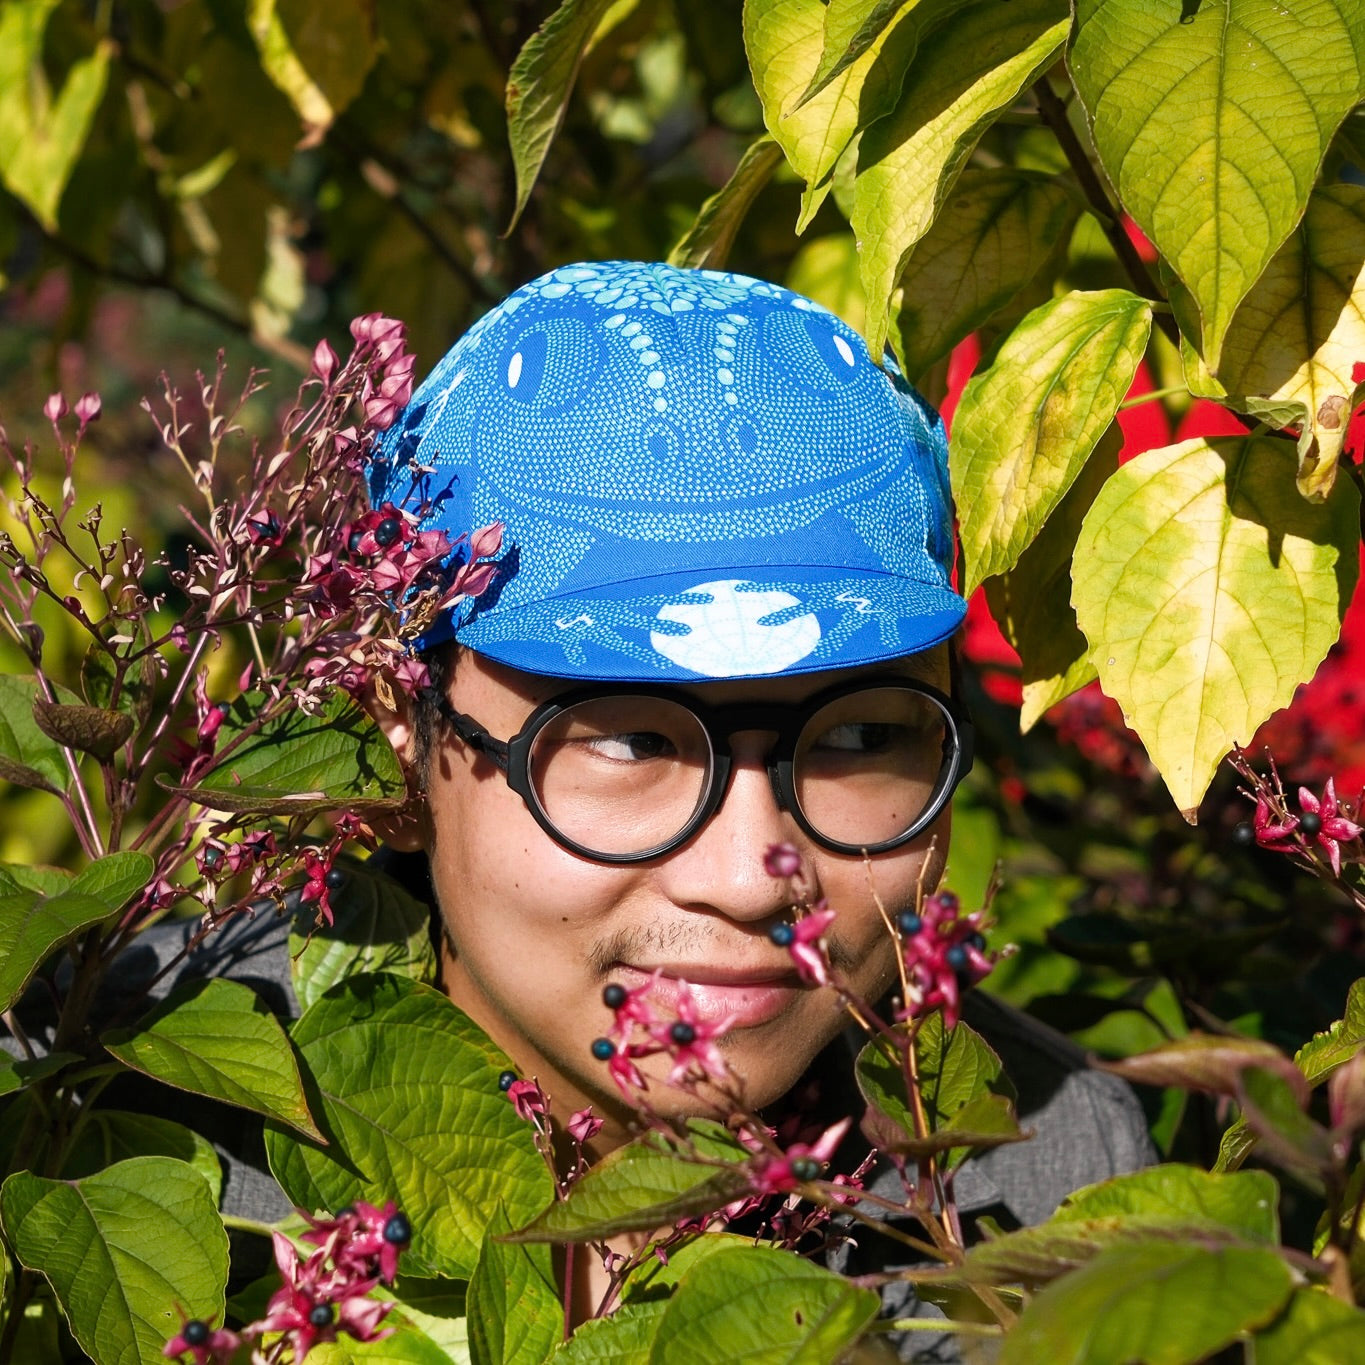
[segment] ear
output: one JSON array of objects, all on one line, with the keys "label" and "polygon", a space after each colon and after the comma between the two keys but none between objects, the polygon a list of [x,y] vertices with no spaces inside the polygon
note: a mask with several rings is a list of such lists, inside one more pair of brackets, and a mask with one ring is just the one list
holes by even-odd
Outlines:
[{"label": "ear", "polygon": [[400,690],[385,687],[383,697],[372,679],[360,700],[365,709],[384,734],[398,758],[407,786],[407,798],[401,808],[395,811],[374,814],[368,822],[384,843],[402,852],[416,852],[425,848],[424,794],[418,783],[415,765],[416,721],[414,698]]}]

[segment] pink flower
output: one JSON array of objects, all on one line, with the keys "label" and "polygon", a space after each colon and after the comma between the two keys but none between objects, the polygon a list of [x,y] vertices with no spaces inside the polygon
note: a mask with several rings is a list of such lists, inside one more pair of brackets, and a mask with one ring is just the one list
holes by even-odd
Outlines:
[{"label": "pink flower", "polygon": [[74,410],[82,429],[90,423],[96,421],[100,418],[102,407],[100,395],[94,392],[87,392],[77,401]]},{"label": "pink flower", "polygon": [[66,400],[60,392],[56,392],[48,396],[42,410],[44,415],[55,425],[68,411]]},{"label": "pink flower", "polygon": [[803,1183],[816,1179],[852,1123],[852,1118],[846,1117],[830,1127],[812,1144],[795,1143],[780,1157],[765,1152],[755,1159],[751,1169],[751,1177],[757,1190],[764,1194],[788,1193]]},{"label": "pink flower", "polygon": [[631,1097],[632,1091],[643,1091],[648,1087],[645,1078],[631,1057],[630,1050],[622,1046],[615,1051],[608,1062],[608,1072],[612,1079],[627,1097]]},{"label": "pink flower", "polygon": [[307,878],[300,894],[301,904],[317,904],[319,913],[330,927],[334,921],[334,916],[330,901],[333,880],[342,874],[332,872],[332,852],[324,858],[310,848],[303,851],[302,860]]},{"label": "pink flower", "polygon": [[766,873],[771,877],[784,879],[798,875],[802,868],[802,858],[800,853],[792,843],[783,842],[769,845],[765,852],[763,862]]},{"label": "pink flower", "polygon": [[163,1356],[168,1358],[179,1357],[190,1351],[195,1365],[224,1365],[240,1347],[241,1339],[237,1334],[223,1328],[213,1329],[205,1320],[184,1318],[180,1332],[163,1347]]},{"label": "pink flower", "polygon": [[901,1020],[920,1017],[936,1009],[942,1009],[945,1027],[953,1029],[959,1020],[962,991],[983,979],[993,970],[993,960],[985,954],[985,941],[980,931],[982,914],[961,915],[957,896],[947,891],[926,897],[918,912],[904,912],[899,918],[909,997],[895,1016]]},{"label": "pink flower", "polygon": [[500,550],[504,529],[503,523],[496,522],[474,532],[469,540],[471,560],[483,559],[495,554]]},{"label": "pink flower", "polygon": [[650,1030],[654,1039],[671,1054],[674,1063],[668,1078],[669,1085],[677,1085],[699,1073],[713,1080],[723,1081],[730,1071],[714,1040],[724,1036],[734,1024],[735,1016],[730,1014],[707,1023],[699,1014],[688,983],[680,981],[677,1003],[677,1018],[670,1023],[655,1024]]},{"label": "pink flower", "polygon": [[1292,838],[1299,825],[1298,817],[1286,815],[1283,821],[1275,820],[1268,799],[1263,795],[1258,796],[1253,826],[1255,840],[1258,845],[1265,848],[1275,848],[1283,845]]},{"label": "pink flower", "polygon": [[429,670],[426,665],[414,657],[408,655],[392,670],[390,675],[395,684],[406,694],[414,695],[431,685]]},{"label": "pink flower", "polygon": [[1328,777],[1321,802],[1306,788],[1300,786],[1298,794],[1302,813],[1298,822],[1300,832],[1314,842],[1326,853],[1335,875],[1341,876],[1341,860],[1339,843],[1353,841],[1361,835],[1361,826],[1340,815],[1334,788],[1334,778]]},{"label": "pink flower", "polygon": [[304,1214],[313,1227],[301,1235],[303,1240],[323,1248],[325,1256],[331,1258],[337,1270],[358,1280],[372,1280],[376,1274],[385,1283],[391,1283],[396,1276],[399,1256],[412,1242],[412,1227],[393,1201],[386,1202],[382,1209],[358,1200],[351,1209],[333,1219],[318,1220]]},{"label": "pink flower", "polygon": [[506,1092],[518,1117],[525,1121],[532,1121],[547,1114],[548,1106],[545,1096],[536,1082],[531,1080],[519,1080],[512,1083]]},{"label": "pink flower", "polygon": [[273,1236],[277,1263],[284,1283],[269,1301],[266,1315],[254,1328],[260,1334],[279,1332],[287,1337],[297,1360],[301,1360],[316,1342],[334,1342],[340,1330],[362,1341],[376,1340],[390,1333],[376,1332],[377,1325],[394,1305],[366,1298],[379,1281],[373,1278],[361,1280],[345,1269],[325,1271],[326,1249],[317,1251],[301,1267],[297,1254],[289,1240],[277,1232]]},{"label": "pink flower", "polygon": [[829,968],[827,947],[824,941],[825,931],[836,916],[833,910],[819,908],[826,903],[822,901],[791,926],[792,938],[786,945],[797,973],[802,981],[823,986],[829,984]]},{"label": "pink flower", "polygon": [[568,1132],[575,1142],[581,1144],[591,1141],[603,1127],[603,1120],[596,1116],[589,1106],[572,1114],[566,1126]]},{"label": "pink flower", "polygon": [[329,381],[338,364],[338,356],[325,338],[318,342],[312,355],[311,372],[325,383]]}]

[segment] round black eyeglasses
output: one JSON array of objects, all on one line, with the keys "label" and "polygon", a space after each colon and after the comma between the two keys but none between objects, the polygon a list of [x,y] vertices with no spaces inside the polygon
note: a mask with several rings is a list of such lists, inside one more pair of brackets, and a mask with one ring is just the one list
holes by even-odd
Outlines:
[{"label": "round black eyeglasses", "polygon": [[970,721],[956,701],[924,683],[866,681],[827,689],[796,705],[757,701],[712,707],[672,689],[628,685],[571,691],[537,707],[517,734],[502,742],[432,689],[424,695],[464,743],[491,759],[546,833],[563,847],[592,861],[626,865],[661,857],[686,843],[720,808],[733,768],[729,737],[744,731],[776,732],[766,763],[776,802],[814,842],[837,853],[882,853],[912,841],[935,820],[972,766],[974,734]]}]

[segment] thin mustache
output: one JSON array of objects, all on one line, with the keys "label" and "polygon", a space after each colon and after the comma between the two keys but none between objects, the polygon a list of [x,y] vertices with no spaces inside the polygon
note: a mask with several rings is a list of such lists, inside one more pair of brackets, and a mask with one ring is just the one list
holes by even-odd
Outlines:
[{"label": "thin mustache", "polygon": [[[744,937],[736,943],[733,934],[723,937],[701,926],[675,923],[668,925],[648,925],[617,931],[592,948],[588,956],[589,965],[598,976],[606,976],[617,963],[635,965],[659,960],[700,962],[745,959],[754,949],[740,945],[761,938],[780,964],[779,951],[767,942],[767,931],[740,931]],[[837,970],[846,971],[855,964],[854,955],[835,933],[826,935],[831,965]]]}]

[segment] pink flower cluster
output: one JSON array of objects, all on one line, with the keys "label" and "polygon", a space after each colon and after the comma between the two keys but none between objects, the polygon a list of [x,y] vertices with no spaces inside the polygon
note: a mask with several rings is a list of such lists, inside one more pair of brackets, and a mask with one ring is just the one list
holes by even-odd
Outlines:
[{"label": "pink flower cluster", "polygon": [[699,1010],[687,982],[678,980],[673,1019],[660,1015],[649,999],[660,976],[656,973],[633,990],[614,983],[605,988],[603,998],[615,1017],[607,1036],[593,1043],[594,1055],[607,1062],[609,1074],[626,1096],[647,1089],[646,1079],[636,1064],[639,1059],[666,1053],[674,1062],[667,1078],[669,1086],[688,1085],[707,1079],[719,1082],[729,1078],[729,1068],[716,1043],[735,1023],[732,1015],[706,1020]]},{"label": "pink flower cluster", "polygon": [[289,1240],[277,1232],[273,1235],[275,1258],[284,1283],[269,1300],[265,1316],[237,1332],[211,1327],[201,1319],[185,1319],[179,1333],[162,1350],[167,1359],[191,1355],[195,1365],[226,1365],[244,1342],[276,1335],[270,1359],[279,1359],[281,1346],[292,1350],[295,1365],[318,1343],[334,1342],[342,1332],[361,1342],[377,1341],[391,1334],[378,1326],[394,1305],[369,1296],[380,1282],[391,1283],[396,1276],[399,1256],[411,1241],[412,1231],[408,1220],[391,1201],[381,1209],[361,1201],[335,1219],[307,1219],[313,1225],[301,1238],[319,1248],[304,1261]]},{"label": "pink flower cluster", "polygon": [[957,895],[945,890],[925,898],[917,912],[904,912],[898,919],[909,996],[895,1017],[900,1020],[920,1017],[941,1008],[946,1028],[954,1028],[960,1019],[961,993],[987,976],[993,968],[993,958],[987,955],[982,934],[983,912],[963,915]]},{"label": "pink flower cluster", "polygon": [[[406,329],[403,323],[375,312],[353,319],[350,330],[358,345],[368,344],[374,348],[374,357],[379,369],[379,383],[367,380],[362,397],[367,424],[378,431],[390,427],[411,398],[415,355],[405,351]],[[321,345],[314,354],[314,370],[326,383],[337,359],[329,346],[320,356]]]},{"label": "pink flower cluster", "polygon": [[1300,848],[1305,840],[1321,849],[1326,856],[1334,874],[1340,877],[1341,869],[1340,843],[1357,840],[1362,832],[1362,826],[1346,816],[1338,804],[1333,778],[1328,777],[1321,800],[1305,787],[1298,788],[1300,815],[1288,814],[1281,799],[1276,811],[1266,790],[1259,790],[1253,825],[1255,843],[1261,847],[1286,852]]}]

